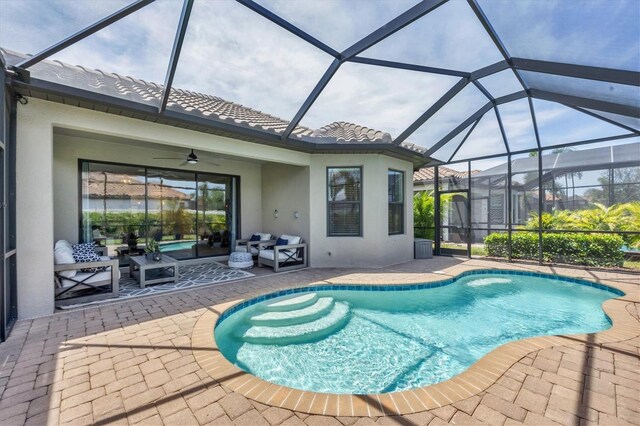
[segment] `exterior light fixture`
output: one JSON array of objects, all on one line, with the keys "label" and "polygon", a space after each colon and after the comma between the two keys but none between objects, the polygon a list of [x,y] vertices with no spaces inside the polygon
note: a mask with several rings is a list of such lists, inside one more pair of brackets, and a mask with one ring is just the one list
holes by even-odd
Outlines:
[{"label": "exterior light fixture", "polygon": [[294,211],[293,215],[295,219],[298,219],[300,217],[300,213],[298,211]]},{"label": "exterior light fixture", "polygon": [[277,209],[275,209],[273,214],[274,218],[278,218],[279,213]]}]

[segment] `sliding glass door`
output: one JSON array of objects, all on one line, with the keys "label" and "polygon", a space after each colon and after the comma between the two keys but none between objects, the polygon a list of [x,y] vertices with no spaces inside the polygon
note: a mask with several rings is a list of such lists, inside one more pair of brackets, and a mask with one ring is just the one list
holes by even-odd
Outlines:
[{"label": "sliding glass door", "polygon": [[149,240],[157,240],[162,252],[179,259],[227,255],[235,240],[237,223],[237,177],[204,173],[83,161],[81,183],[81,234],[83,241],[93,241],[106,247],[110,256],[118,256],[123,264],[128,264],[128,256],[140,254]]},{"label": "sliding glass door", "polygon": [[228,254],[236,233],[235,224],[234,191],[233,186],[234,178],[229,176],[219,176],[199,174],[197,201],[197,212],[198,218],[199,240],[196,246],[198,256],[214,256]]}]

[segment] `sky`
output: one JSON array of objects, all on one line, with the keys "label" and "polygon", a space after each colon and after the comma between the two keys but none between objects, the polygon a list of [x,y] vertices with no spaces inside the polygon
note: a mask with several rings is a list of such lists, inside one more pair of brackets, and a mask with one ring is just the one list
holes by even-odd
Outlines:
[{"label": "sky", "polygon": [[[215,95],[290,121],[332,61],[331,57],[232,0],[196,0],[174,81],[174,87]],[[478,0],[512,56],[640,71],[640,2],[636,0]],[[347,121],[390,133],[395,138],[459,80],[454,77],[349,63],[343,64],[300,123],[315,129],[336,121]],[[50,58],[159,83],[163,83],[182,4],[181,0],[159,0]],[[364,52],[360,56],[466,71],[472,71],[503,59],[465,0],[452,0]],[[126,5],[131,0],[1,0],[0,46],[26,53],[34,53]],[[418,2],[414,0],[257,0],[260,4],[337,50],[343,50]],[[625,131],[565,107],[537,101],[535,107],[544,145],[619,134]],[[407,139],[411,142],[429,148],[489,100],[471,84]],[[529,73],[524,82],[571,92],[579,91],[636,105],[640,100],[640,89],[602,83],[584,85],[586,81],[570,81]],[[499,106],[507,135],[517,149],[529,148],[535,142],[527,100]],[[489,155],[504,147],[493,109],[478,124],[457,156]],[[512,71],[507,70],[480,81],[496,98],[523,89]]]}]

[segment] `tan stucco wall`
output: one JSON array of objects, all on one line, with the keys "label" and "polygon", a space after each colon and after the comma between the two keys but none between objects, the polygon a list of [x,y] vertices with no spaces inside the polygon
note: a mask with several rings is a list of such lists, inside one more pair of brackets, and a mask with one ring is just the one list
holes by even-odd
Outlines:
[{"label": "tan stucco wall", "polygon": [[[153,160],[153,157],[174,157],[176,153],[138,146],[129,146],[118,143],[112,143],[79,137],[63,135],[55,135],[53,152],[54,164],[53,176],[54,190],[54,240],[65,239],[73,242],[78,241],[78,207],[78,172],[78,159],[103,161],[135,165],[177,168],[179,160]],[[220,167],[200,163],[194,166],[183,167],[185,171],[199,171],[235,175],[240,177],[240,225],[241,231],[261,227],[261,164],[225,159],[218,161]]]},{"label": "tan stucco wall", "polygon": [[[64,158],[62,151],[56,152],[54,177],[54,138],[53,131],[55,127],[95,133],[112,137],[176,146],[217,153],[223,155],[302,166],[309,166],[311,155],[172,127],[31,98],[27,105],[18,105],[16,175],[17,181],[17,278],[19,318],[28,318],[52,313],[54,309],[53,290],[53,246],[55,237],[77,237],[77,182],[73,176],[77,174],[77,157],[100,158],[107,161],[126,161],[174,167],[173,163],[152,163],[141,161],[147,150],[138,146],[117,144],[113,150],[81,142],[65,146],[65,142],[56,142],[57,150],[70,150],[71,158]],[[226,172],[247,177],[247,182],[242,181],[241,196],[251,207],[243,207],[241,229],[261,226],[261,164],[245,163],[232,164],[231,160],[225,160]],[[62,199],[57,201],[54,215],[54,193]],[[54,236],[54,216],[57,229]]]},{"label": "tan stucco wall", "polygon": [[[410,260],[413,256],[413,214],[411,206],[412,186],[412,165],[407,162],[376,154],[364,155],[313,155],[310,171],[310,183],[311,239],[313,246],[310,250],[311,265],[318,267],[380,267]],[[326,167],[361,166],[363,170],[363,237],[327,237],[327,218]],[[388,195],[387,172],[389,168],[405,172],[405,234],[388,236]]]},{"label": "tan stucco wall", "polygon": [[[300,234],[310,245],[310,265],[316,267],[378,267],[409,260],[413,255],[413,224],[411,203],[412,183],[412,164],[378,154],[356,155],[311,155],[108,114],[30,98],[29,103],[18,107],[17,147],[17,269],[19,318],[26,318],[53,313],[53,246],[55,239],[63,238],[78,241],[78,158],[175,168],[174,160],[151,160],[155,156],[171,156],[158,145],[168,145],[213,152],[226,157],[220,163],[223,167],[209,168],[202,163],[200,170],[239,175],[241,179],[241,233],[243,237],[258,230],[279,234]],[[326,166],[363,166],[363,237],[326,237]],[[389,168],[405,171],[405,231],[403,235],[389,236],[387,213],[387,172]],[[153,143],[148,146],[91,140],[83,137],[54,134],[54,127],[104,135],[119,139]],[[301,215],[295,220],[292,213],[297,210]],[[279,211],[277,219],[272,216],[275,209]]]},{"label": "tan stucco wall", "polygon": [[[278,236],[284,234],[301,236],[313,248],[313,244],[310,240],[310,202],[309,167],[300,167],[269,163],[262,166],[262,231],[245,228],[246,233],[243,237],[248,238],[252,232],[266,232]],[[298,220],[293,216],[296,211],[300,214]],[[278,210],[278,218],[274,214],[274,210]]]}]

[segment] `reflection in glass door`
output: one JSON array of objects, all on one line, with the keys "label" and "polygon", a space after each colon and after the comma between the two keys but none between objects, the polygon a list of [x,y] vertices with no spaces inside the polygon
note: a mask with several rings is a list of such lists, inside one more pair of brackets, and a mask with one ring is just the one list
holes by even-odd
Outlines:
[{"label": "reflection in glass door", "polygon": [[183,172],[168,170],[149,169],[147,173],[147,217],[149,228],[148,237],[154,239],[159,242],[161,252],[168,254],[177,259],[184,259],[196,257],[196,217],[193,207],[195,206],[197,197],[195,176],[193,172]]},{"label": "reflection in glass door", "polygon": [[82,193],[81,197],[82,213],[81,235],[84,242],[92,241],[105,247],[109,256],[118,256],[121,266],[128,264],[129,256],[142,254],[148,241],[153,240],[158,242],[161,252],[178,259],[228,255],[234,245],[237,232],[237,205],[238,177],[186,171],[93,162],[82,162]]},{"label": "reflection in glass door", "polygon": [[468,191],[460,191],[458,192],[440,192],[438,198],[440,214],[440,254],[470,256],[469,235],[469,216]]},{"label": "reflection in glass door", "polygon": [[197,245],[197,256],[218,256],[230,253],[230,248],[234,246],[235,236],[235,230],[233,188],[233,177],[198,174],[197,215],[199,241]]}]

